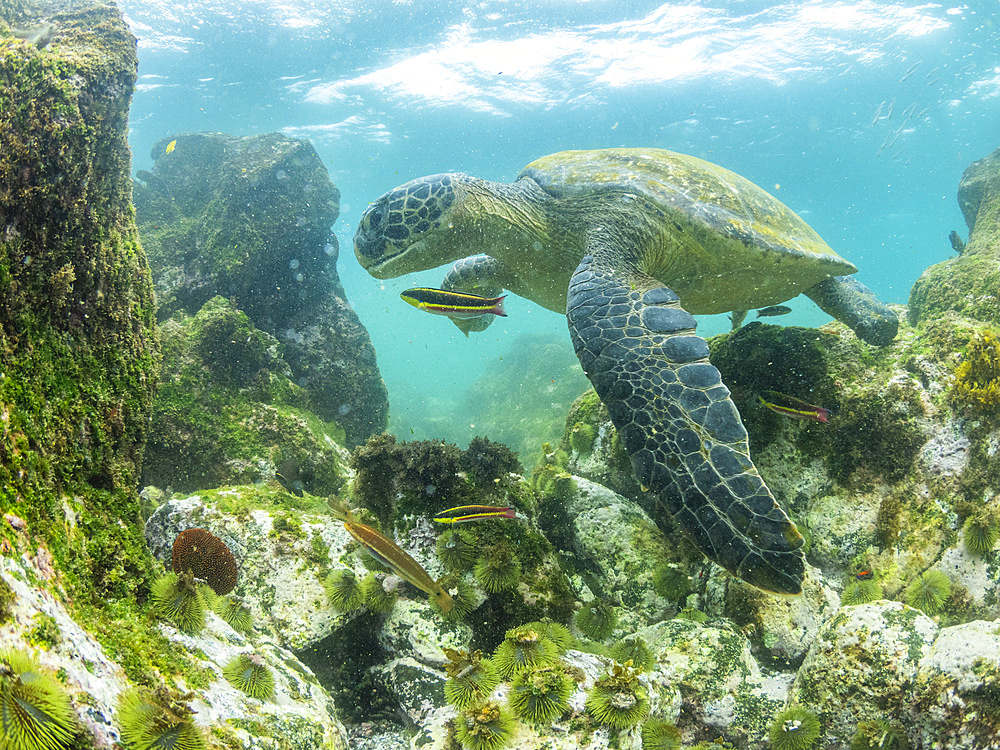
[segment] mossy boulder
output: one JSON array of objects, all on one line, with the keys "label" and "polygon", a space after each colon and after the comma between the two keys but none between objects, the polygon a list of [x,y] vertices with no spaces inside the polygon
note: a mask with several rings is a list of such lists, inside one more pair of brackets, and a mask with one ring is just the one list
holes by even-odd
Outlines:
[{"label": "mossy boulder", "polygon": [[311,410],[324,420],[341,423],[351,446],[386,428],[389,404],[369,336],[347,301],[336,270],[338,245],[331,228],[339,213],[339,193],[309,141],[273,134],[239,137],[210,133],[167,135],[153,147],[153,171],[140,171],[134,188],[137,219],[156,285],[159,319],[163,321],[177,313],[194,314],[211,298],[222,294],[249,317],[255,327],[281,340],[295,382],[304,388]]},{"label": "mossy boulder", "polygon": [[209,300],[193,317],[178,315],[162,324],[163,374],[154,402],[150,438],[143,467],[142,483],[171,488],[180,492],[273,479],[277,469],[307,492],[324,495],[339,491],[349,473],[343,430],[336,422],[325,422],[311,412],[308,392],[293,382],[290,368],[283,358],[284,345],[253,326],[246,315],[221,296]]},{"label": "mossy boulder", "polygon": [[[0,4],[0,416],[0,512],[13,511],[26,520],[32,550],[47,543],[63,572],[71,573],[81,595],[94,586],[102,595],[125,596],[142,587],[150,572],[139,525],[137,483],[158,366],[152,286],[131,207],[130,154],[126,139],[128,110],[136,74],[136,43],[115,6],[98,3],[25,2]],[[9,536],[11,529],[4,523],[4,540],[19,545],[26,540]]]},{"label": "mossy boulder", "polygon": [[968,242],[960,255],[932,266],[925,271],[912,287],[909,302],[909,316],[912,323],[933,319],[946,311],[956,311],[967,317],[986,322],[1000,323],[1000,148],[984,158],[975,162],[966,169],[959,184],[958,201],[969,230]]}]

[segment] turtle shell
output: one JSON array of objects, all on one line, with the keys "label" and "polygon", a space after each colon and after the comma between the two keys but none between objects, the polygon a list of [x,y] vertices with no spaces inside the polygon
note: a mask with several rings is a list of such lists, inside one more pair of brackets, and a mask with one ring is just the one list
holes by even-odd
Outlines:
[{"label": "turtle shell", "polygon": [[[563,151],[539,159],[526,166],[518,178],[530,178],[554,198],[592,200],[603,196],[621,206],[633,201],[636,209],[653,216],[653,226],[662,229],[663,268],[648,271],[679,294],[686,309],[696,314],[762,307],[784,301],[830,276],[854,273],[858,268],[838,255],[801,217],[767,192],[741,176],[702,159],[661,149],[624,148],[614,149]],[[647,211],[651,203],[660,213]]]}]

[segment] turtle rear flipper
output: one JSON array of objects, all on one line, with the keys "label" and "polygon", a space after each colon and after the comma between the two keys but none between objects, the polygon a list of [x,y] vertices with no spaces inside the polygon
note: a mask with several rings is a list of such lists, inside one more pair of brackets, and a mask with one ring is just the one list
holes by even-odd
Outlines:
[{"label": "turtle rear flipper", "polygon": [[[454,263],[446,274],[442,284],[443,290],[474,294],[485,297],[499,297],[503,292],[507,275],[500,262],[484,253],[460,259]],[[470,332],[480,332],[486,330],[495,320],[495,315],[483,315],[475,318],[451,318],[452,322],[468,337]]]},{"label": "turtle rear flipper", "polygon": [[762,589],[781,594],[800,594],[804,575],[803,538],[773,498],[750,459],[746,431],[717,369],[708,362],[708,344],[694,334],[695,319],[681,308],[676,294],[617,255],[608,259],[597,253],[584,257],[570,282],[567,311],[570,332],[580,362],[608,411],[631,458],[638,482],[656,493],[658,504],[665,508],[705,555],[742,579]]}]

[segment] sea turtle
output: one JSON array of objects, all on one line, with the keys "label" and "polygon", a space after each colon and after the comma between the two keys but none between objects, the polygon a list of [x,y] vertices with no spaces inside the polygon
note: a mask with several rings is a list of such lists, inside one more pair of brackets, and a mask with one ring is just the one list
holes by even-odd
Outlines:
[{"label": "sea turtle", "polygon": [[[741,311],[775,305],[803,293],[869,343],[886,345],[894,338],[899,320],[865,286],[847,276],[858,269],[837,255],[799,216],[761,188],[728,170],[695,157],[648,147],[552,153],[529,164],[513,184],[490,182],[459,173],[432,175],[407,182],[375,200],[363,214],[355,238],[355,253],[362,266],[375,278],[390,278],[456,261],[445,277],[444,288],[496,297],[503,288],[567,315],[572,341],[583,368],[606,407],[631,458],[636,477],[706,556],[753,585],[774,593],[800,594],[804,575],[803,538],[772,496],[749,457],[747,433],[717,369],[709,363],[707,342],[695,335],[695,314]],[[465,331],[488,326],[490,318],[454,321]],[[466,258],[471,247],[484,253]]]}]

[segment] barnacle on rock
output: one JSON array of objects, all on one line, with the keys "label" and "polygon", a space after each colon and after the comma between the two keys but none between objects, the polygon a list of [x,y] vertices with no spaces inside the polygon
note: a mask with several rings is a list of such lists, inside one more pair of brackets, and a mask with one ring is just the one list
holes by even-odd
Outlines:
[{"label": "barnacle on rock", "polygon": [[474,575],[479,584],[489,593],[496,593],[514,588],[521,579],[521,567],[512,548],[505,544],[498,544],[491,546],[484,550],[474,568]]},{"label": "barnacle on rock", "polygon": [[171,622],[179,629],[187,633],[196,633],[204,627],[207,605],[202,587],[196,581],[190,572],[180,574],[169,573],[159,578],[152,584],[149,598],[155,614]]},{"label": "barnacle on rock", "polygon": [[493,657],[493,662],[498,673],[503,679],[509,679],[518,672],[533,667],[552,664],[558,660],[560,653],[558,647],[539,632],[528,626],[520,626],[508,630],[503,641],[498,646]]},{"label": "barnacle on rock", "polygon": [[274,693],[275,680],[270,669],[264,662],[263,658],[256,654],[240,654],[229,662],[223,669],[223,676],[235,687],[251,697],[263,700],[271,698]]},{"label": "barnacle on rock", "polygon": [[445,699],[457,709],[463,710],[484,699],[501,681],[490,660],[482,658],[482,652],[477,650],[472,652],[444,648],[445,655],[449,658],[449,663],[445,665],[448,676],[444,686]]},{"label": "barnacle on rock", "polygon": [[928,615],[935,615],[947,599],[951,592],[951,582],[948,576],[941,571],[932,569],[926,571],[908,586],[905,592],[905,598],[906,604],[922,611]]},{"label": "barnacle on rock", "polygon": [[394,583],[399,581],[393,576],[387,576],[370,573],[359,583],[365,607],[370,611],[377,614],[385,614],[391,611],[395,604],[397,596]]},{"label": "barnacle on rock", "polygon": [[36,662],[27,653],[15,651],[0,652],[0,747],[4,750],[56,750],[67,747],[76,733],[78,723],[68,696],[57,680],[42,671]]},{"label": "barnacle on rock", "polygon": [[964,359],[956,368],[951,394],[955,402],[962,406],[987,414],[992,414],[1000,409],[1000,338],[990,330],[974,333],[969,342]]},{"label": "barnacle on rock", "polygon": [[475,536],[472,532],[462,529],[448,529],[439,536],[434,547],[439,559],[448,569],[459,571],[469,570],[475,562],[478,554],[478,547]]},{"label": "barnacle on rock", "polygon": [[616,663],[603,678],[597,681],[588,696],[585,705],[587,711],[600,723],[612,729],[624,729],[635,725],[645,717],[649,709],[648,699],[633,669]]},{"label": "barnacle on rock", "polygon": [[841,597],[841,604],[845,606],[853,606],[872,602],[883,598],[883,592],[880,584],[873,578],[867,579],[855,580],[848,584]]},{"label": "barnacle on rock", "polygon": [[205,581],[216,594],[223,595],[230,593],[236,586],[238,570],[234,556],[225,543],[205,529],[195,528],[183,531],[175,538],[172,551],[172,570],[179,574],[190,570],[196,577]]},{"label": "barnacle on rock", "polygon": [[515,721],[498,703],[488,702],[469,709],[455,719],[455,736],[465,750],[500,750],[508,745],[512,738]]},{"label": "barnacle on rock", "polygon": [[642,750],[678,750],[681,746],[682,736],[679,730],[672,724],[661,719],[654,719],[646,720],[641,728]]},{"label": "barnacle on rock", "polygon": [[509,705],[517,717],[529,723],[547,723],[561,715],[569,705],[569,699],[574,689],[574,682],[558,665],[531,668],[518,673],[513,678],[508,695]]},{"label": "barnacle on rock", "polygon": [[575,621],[577,626],[584,635],[596,641],[602,641],[609,637],[617,626],[617,615],[613,607],[604,601],[596,599],[584,604],[576,614]]},{"label": "barnacle on rock", "polygon": [[181,702],[165,694],[154,697],[146,691],[137,689],[128,689],[119,696],[117,710],[118,727],[128,750],[206,750],[205,739],[192,720],[193,712]]},{"label": "barnacle on rock", "polygon": [[224,597],[217,597],[212,606],[213,611],[236,631],[243,634],[251,633],[254,625],[253,617],[249,609],[239,600],[233,597],[226,596]]},{"label": "barnacle on rock", "polygon": [[361,586],[352,570],[348,568],[341,568],[331,572],[326,578],[325,587],[328,598],[334,609],[341,612],[349,612],[361,608],[364,604],[364,596]]},{"label": "barnacle on rock", "polygon": [[769,736],[773,750],[807,750],[815,745],[821,735],[821,726],[818,718],[815,713],[801,706],[794,706],[783,711],[775,718],[770,727]]},{"label": "barnacle on rock", "polygon": [[857,730],[851,741],[850,750],[909,750],[909,743],[904,729],[900,724],[883,719],[862,721],[858,723]]},{"label": "barnacle on rock", "polygon": [[652,668],[654,661],[654,656],[645,641],[637,636],[616,642],[609,650],[609,657],[622,664],[631,662],[631,666],[639,672],[645,672]]}]

